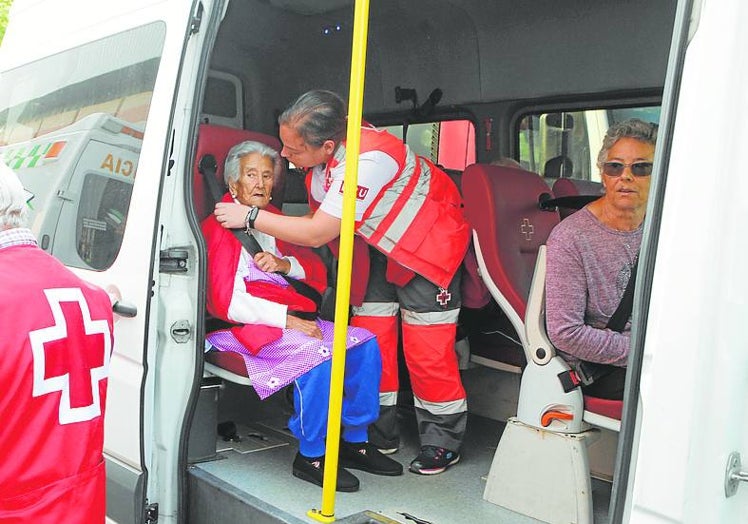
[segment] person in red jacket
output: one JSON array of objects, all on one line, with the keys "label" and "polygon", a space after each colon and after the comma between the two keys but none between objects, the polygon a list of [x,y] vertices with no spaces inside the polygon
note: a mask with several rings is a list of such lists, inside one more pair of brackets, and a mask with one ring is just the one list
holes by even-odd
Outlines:
[{"label": "person in red jacket", "polygon": [[103,523],[105,519],[105,493],[106,479],[103,455],[104,413],[112,343],[113,323],[111,301],[106,292],[83,281],[58,261],[38,247],[30,230],[26,228],[26,195],[18,178],[6,165],[0,164],[0,320],[2,327],[0,342],[0,381],[3,385],[0,405],[0,523],[66,524]]},{"label": "person in red jacket", "polygon": [[[460,267],[469,243],[469,227],[462,213],[460,193],[450,178],[427,159],[414,154],[400,139],[369,125],[362,126],[358,182],[356,193],[356,225],[357,245],[354,249],[354,279],[351,295],[353,314],[352,325],[365,327],[376,334],[382,351],[383,369],[380,390],[380,418],[369,430],[370,440],[386,452],[395,452],[400,444],[395,414],[398,391],[398,313],[402,319],[403,347],[412,386],[421,447],[419,455],[410,463],[410,471],[421,474],[438,474],[458,461],[467,421],[467,401],[459,373],[455,345],[456,324],[460,307]],[[226,228],[251,227],[292,243],[307,246],[320,246],[337,239],[340,233],[346,148],[346,105],[340,97],[329,91],[314,90],[299,97],[279,118],[282,155],[296,166],[308,169],[307,182],[312,213],[303,217],[287,217],[260,211],[257,207],[218,203],[214,216]]]},{"label": "person in red jacket", "polygon": [[[208,249],[208,309],[211,314],[237,326],[209,333],[205,339],[212,349],[241,353],[254,388],[262,400],[293,382],[294,411],[287,426],[299,442],[299,450],[291,467],[294,476],[321,486],[325,461],[333,334],[333,323],[318,318],[316,300],[327,284],[326,268],[319,257],[310,249],[291,245],[251,228],[235,234],[221,227],[212,215],[204,220],[202,226]],[[379,416],[378,394],[381,360],[376,338],[366,328],[350,327],[347,333],[347,351],[341,419],[342,437],[336,490],[349,492],[359,490],[359,480],[345,468],[356,469],[379,475],[396,476],[403,473],[402,464],[383,455],[368,442],[367,429]],[[224,177],[229,189],[222,201],[253,205],[276,214],[281,212],[270,203],[273,184],[279,175],[282,161],[276,150],[258,142],[246,141],[232,147],[226,157]],[[250,236],[258,243],[255,247],[249,244]]]}]

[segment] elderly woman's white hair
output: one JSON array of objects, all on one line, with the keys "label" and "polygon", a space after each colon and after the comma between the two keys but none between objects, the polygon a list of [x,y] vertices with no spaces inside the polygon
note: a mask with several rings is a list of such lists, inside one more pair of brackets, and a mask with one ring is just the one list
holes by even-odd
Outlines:
[{"label": "elderly woman's white hair", "polygon": [[5,230],[20,227],[25,227],[27,220],[27,208],[25,192],[21,183],[14,171],[2,162],[0,162],[0,230]]}]

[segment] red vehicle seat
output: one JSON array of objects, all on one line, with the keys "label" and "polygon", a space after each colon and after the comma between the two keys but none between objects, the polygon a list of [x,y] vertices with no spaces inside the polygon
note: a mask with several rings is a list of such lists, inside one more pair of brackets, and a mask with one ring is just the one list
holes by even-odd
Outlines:
[{"label": "red vehicle seat", "polygon": [[492,293],[503,309],[510,308],[516,330],[522,331],[526,305],[539,246],[544,244],[553,227],[559,222],[559,215],[554,211],[541,210],[538,204],[541,194],[548,194],[548,187],[537,174],[517,168],[484,164],[472,164],[463,172],[462,187],[466,215],[476,238],[476,251],[480,250],[479,257],[486,269],[483,274]]},{"label": "red vehicle seat", "polygon": [[584,395],[584,402],[585,410],[594,413],[620,421],[622,417],[623,402],[619,400],[610,400]]},{"label": "red vehicle seat", "polygon": [[[197,148],[193,173],[193,198],[197,216],[202,220],[212,212],[214,202],[205,185],[204,176],[200,171],[199,166],[208,154],[215,158],[216,168],[215,176],[220,180],[221,186],[225,188],[223,177],[224,163],[229,150],[235,145],[248,140],[260,142],[280,151],[281,143],[277,138],[261,133],[212,124],[201,124],[198,133]],[[221,377],[236,383],[249,384],[245,362],[241,354],[230,352],[210,351],[205,353],[206,369],[211,372]],[[283,188],[282,183],[284,178],[283,173],[273,189],[273,204],[282,205]]]},{"label": "red vehicle seat", "polygon": [[[543,210],[539,205],[542,195],[547,195],[548,187],[541,177],[535,173],[512,167],[481,164],[473,164],[465,169],[462,179],[462,188],[466,214],[473,230],[477,256],[482,277],[494,298],[510,320],[521,339],[526,354],[531,359],[530,348],[525,335],[526,309],[539,249],[546,241],[552,229],[561,221],[556,210]],[[609,417],[620,419],[623,402],[585,397],[585,410]]]},{"label": "red vehicle seat", "polygon": [[[552,187],[553,196],[557,198],[569,196],[590,195],[601,196],[603,191],[602,184],[594,181],[568,178],[559,178],[554,183]],[[565,208],[561,207],[559,211],[562,220],[576,211],[575,209]]]}]

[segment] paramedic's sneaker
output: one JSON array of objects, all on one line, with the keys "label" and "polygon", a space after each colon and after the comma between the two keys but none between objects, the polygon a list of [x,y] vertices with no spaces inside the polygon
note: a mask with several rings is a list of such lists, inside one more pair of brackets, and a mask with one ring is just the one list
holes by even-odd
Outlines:
[{"label": "paramedic's sneaker", "polygon": [[[308,458],[297,453],[293,463],[292,473],[296,477],[314,484],[321,487],[323,478],[324,466],[324,457]],[[359,490],[359,480],[352,474],[341,467],[338,467],[336,487],[336,491],[343,492],[354,492]]]},{"label": "paramedic's sneaker", "polygon": [[374,446],[368,442],[360,443],[350,443],[345,441],[341,441],[340,452],[340,463],[344,468],[356,469],[378,475],[391,476],[398,476],[403,474],[403,466],[398,462],[390,458],[385,456]]},{"label": "paramedic's sneaker", "polygon": [[460,459],[459,453],[440,447],[426,445],[421,447],[420,453],[411,463],[409,468],[411,472],[424,475],[435,475],[443,472],[449,467],[457,463]]}]

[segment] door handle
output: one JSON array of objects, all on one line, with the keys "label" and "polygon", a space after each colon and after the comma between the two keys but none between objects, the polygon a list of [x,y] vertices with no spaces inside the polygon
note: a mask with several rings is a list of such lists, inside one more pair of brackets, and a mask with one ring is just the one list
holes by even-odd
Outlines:
[{"label": "door handle", "polygon": [[112,304],[112,311],[117,314],[123,317],[132,318],[137,315],[137,307],[129,303],[118,300]]},{"label": "door handle", "polygon": [[739,482],[748,482],[748,471],[742,471],[741,457],[739,452],[732,452],[728,458],[725,477],[725,496],[728,498],[736,494],[739,486]]}]

